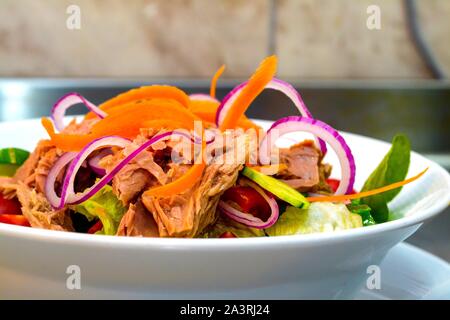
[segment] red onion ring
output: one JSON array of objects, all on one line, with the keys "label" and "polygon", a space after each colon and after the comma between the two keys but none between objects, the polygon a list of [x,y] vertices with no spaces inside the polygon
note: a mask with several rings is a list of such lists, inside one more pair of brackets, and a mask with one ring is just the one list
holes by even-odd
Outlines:
[{"label": "red onion ring", "polygon": [[[284,94],[292,101],[299,111],[302,116],[306,118],[313,118],[311,113],[306,106],[301,96],[297,90],[289,83],[279,79],[274,78],[264,87],[267,89],[271,89],[282,92]],[[225,118],[225,116],[244,87],[247,85],[248,81],[242,83],[237,86],[225,96],[220,105],[217,111],[216,116],[216,125],[218,126],[222,123]],[[324,155],[326,154],[327,150],[326,143],[322,140],[316,138],[318,146]]]},{"label": "red onion ring", "polygon": [[101,176],[105,175],[106,174],[106,170],[99,165],[100,160],[106,156],[112,154],[112,150],[110,148],[106,148],[106,149],[101,150],[98,154],[93,157],[90,158],[88,162],[89,165],[92,170],[97,174]]},{"label": "red onion ring", "polygon": [[301,131],[311,133],[327,142],[337,154],[341,168],[341,181],[335,193],[336,195],[345,194],[352,192],[355,179],[355,173],[356,171],[354,159],[351,151],[344,139],[337,131],[327,124],[318,120],[296,116],[291,116],[282,118],[275,122],[268,131],[266,135],[261,142],[259,152],[260,160],[264,164],[268,164],[270,161],[270,150],[275,146],[276,139],[270,139],[275,129],[278,130],[277,137],[281,137],[283,135],[288,133]]},{"label": "red onion ring", "polygon": [[99,180],[92,186],[81,193],[76,194],[74,191],[74,185],[75,177],[82,164],[93,151],[108,146],[113,146],[124,147],[131,142],[127,139],[116,136],[108,136],[97,139],[91,142],[82,149],[80,153],[78,153],[71,163],[68,169],[65,177],[63,183],[60,201],[56,207],[57,209],[61,209],[67,204],[78,204],[85,201],[91,197],[112,180],[115,175],[126,165],[138,155],[152,145],[164,139],[168,139],[172,135],[179,135],[186,136],[184,132],[168,131],[154,136],[138,147],[126,157],[122,160],[107,174]]},{"label": "red onion ring", "polygon": [[60,157],[55,163],[52,167],[47,176],[45,184],[45,195],[52,207],[57,208],[59,207],[61,202],[61,198],[56,195],[55,188],[55,183],[58,176],[63,168],[65,167],[76,157],[77,153],[75,152],[67,152]]},{"label": "red onion ring", "polygon": [[246,179],[242,179],[241,182],[242,185],[247,185],[251,187],[257,191],[268,203],[271,209],[271,214],[267,221],[263,221],[259,218],[252,215],[248,213],[243,212],[235,208],[228,204],[224,201],[219,201],[218,206],[219,210],[233,220],[245,225],[249,227],[260,229],[264,229],[269,227],[276,223],[278,219],[279,215],[279,208],[277,203],[275,199],[272,195],[267,194],[263,189],[256,184]]},{"label": "red onion ring", "polygon": [[220,103],[220,101],[215,98],[212,97],[208,94],[200,93],[196,93],[194,94],[190,94],[189,97],[191,100],[204,101],[210,101]]},{"label": "red onion ring", "polygon": [[97,115],[98,117],[103,118],[108,115],[102,110],[78,93],[68,93],[60,98],[53,106],[51,112],[51,117],[53,120],[56,128],[59,132],[65,128],[63,121],[66,110],[74,105],[82,103],[91,111]]},{"label": "red onion ring", "polygon": [[[124,138],[115,136],[108,136],[106,137],[100,138],[93,141],[84,147],[81,152],[77,153],[71,152],[71,155],[75,154],[67,170],[62,186],[61,197],[55,197],[54,190],[54,182],[53,175],[50,180],[48,175],[46,183],[46,192],[48,200],[53,207],[57,209],[62,209],[67,203],[72,204],[74,199],[81,198],[86,193],[95,189],[91,196],[94,194],[110,181],[113,177],[105,183],[103,183],[103,180],[106,176],[101,179],[92,187],[88,189],[80,195],[76,195],[74,191],[74,183],[76,175],[79,169],[85,161],[88,156],[94,151],[99,148],[109,146],[114,146],[125,147],[130,141]],[[61,164],[58,167],[54,166],[51,171],[55,171],[56,177],[62,168],[63,168],[62,163],[68,162],[61,160]],[[101,181],[102,182],[101,186],[97,187]]]}]

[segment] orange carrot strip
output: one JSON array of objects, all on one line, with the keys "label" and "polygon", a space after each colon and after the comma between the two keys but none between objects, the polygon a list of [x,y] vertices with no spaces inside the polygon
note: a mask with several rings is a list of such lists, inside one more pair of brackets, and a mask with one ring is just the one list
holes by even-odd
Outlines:
[{"label": "orange carrot strip", "polygon": [[310,202],[339,202],[366,197],[385,192],[395,189],[412,182],[420,178],[428,169],[427,168],[417,175],[408,179],[388,185],[383,187],[368,191],[352,194],[333,196],[315,197],[311,197],[305,198]]},{"label": "orange carrot strip", "polygon": [[112,107],[124,104],[132,101],[146,99],[172,99],[177,101],[183,105],[183,106],[187,107],[189,102],[189,98],[187,94],[183,91],[178,88],[173,86],[163,85],[153,85],[151,86],[146,86],[138,88],[132,89],[113,98],[103,103],[99,106],[102,110],[107,110]]},{"label": "orange carrot strip", "polygon": [[255,129],[257,134],[259,135],[259,130],[262,128],[249,119],[244,115],[243,114],[239,120],[236,126],[237,127],[243,128],[244,130],[251,129]]},{"label": "orange carrot strip", "polygon": [[[112,108],[120,105],[124,105],[131,102],[136,101],[147,99],[147,100],[154,99],[159,99],[174,100],[178,102],[183,106],[187,107],[189,103],[189,98],[187,94],[183,91],[178,88],[173,86],[161,85],[152,85],[150,86],[146,86],[129,90],[129,91],[122,93],[113,98],[108,100],[100,105],[100,108],[108,113],[108,110]],[[86,115],[85,119],[96,117],[91,111]]]},{"label": "orange carrot strip", "polygon": [[128,138],[132,138],[138,134],[143,122],[151,120],[172,120],[183,124],[182,128],[189,129],[194,129],[194,121],[198,121],[202,120],[189,110],[172,101],[155,99],[153,100],[144,101],[139,104],[132,104],[125,105],[120,108],[120,112],[114,112],[92,126],[92,133],[99,135],[117,134]]},{"label": "orange carrot strip", "polygon": [[162,100],[154,99],[145,101],[139,104],[130,103],[125,105],[120,108],[120,112],[115,112],[94,124],[91,130],[91,133],[82,135],[76,134],[56,134],[54,130],[52,122],[48,119],[42,119],[42,124],[47,131],[53,144],[60,149],[66,151],[79,151],[88,143],[97,138],[109,135],[117,135],[126,138],[132,139],[140,133],[140,129],[146,127],[145,123],[149,121],[156,120],[172,121],[181,128],[190,130],[194,128],[194,121],[202,120],[189,110],[173,100]]},{"label": "orange carrot strip", "polygon": [[[215,124],[217,110],[219,106],[219,103],[213,101],[203,100],[191,100],[189,107],[191,111],[205,122]],[[261,128],[249,119],[244,114],[240,117],[238,122],[236,126],[242,128],[246,130],[252,128],[258,131]]]},{"label": "orange carrot strip", "polygon": [[202,150],[201,155],[202,159],[202,163],[198,164],[193,164],[191,168],[180,178],[168,184],[150,189],[144,192],[144,196],[146,194],[151,196],[162,197],[168,197],[173,195],[182,193],[191,188],[201,179],[204,170],[206,166],[203,156],[203,151],[206,147],[206,141],[204,138],[202,141]]},{"label": "orange carrot strip", "polygon": [[179,112],[185,113],[187,108],[177,101],[176,100],[168,99],[155,98],[153,99],[145,99],[132,101],[125,104],[115,106],[108,109],[108,116],[119,115],[123,116],[124,112],[124,108],[133,108],[133,110],[138,110],[143,109],[148,111],[153,110],[158,113],[162,112],[160,109],[167,105],[170,105],[182,111]]},{"label": "orange carrot strip", "polygon": [[45,129],[50,137],[51,141],[55,146],[64,151],[80,151],[86,144],[95,139],[96,138],[89,134],[84,135],[70,134],[56,134],[51,120],[47,118],[42,118],[41,121],[42,124]]},{"label": "orange carrot strip", "polygon": [[245,87],[242,90],[232,105],[224,120],[220,126],[220,129],[223,130],[235,128],[240,118],[245,112],[254,100],[264,89],[267,83],[274,77],[277,66],[277,60],[276,56],[270,56],[261,63],[257,70],[252,76]]},{"label": "orange carrot strip", "polygon": [[222,65],[216,72],[213,77],[211,81],[210,92],[210,96],[214,98],[215,98],[216,92],[216,88],[217,82],[219,78],[223,73],[225,69],[225,65]]},{"label": "orange carrot strip", "polygon": [[182,129],[184,126],[182,122],[166,119],[160,119],[156,120],[151,120],[143,122],[143,127],[146,128],[150,128],[158,130],[163,129]]},{"label": "orange carrot strip", "polygon": [[206,166],[203,162],[202,164],[194,164],[183,176],[176,180],[168,184],[161,186],[153,188],[144,192],[144,196],[146,194],[153,196],[162,197],[168,197],[173,195],[182,193],[187,190],[193,187],[202,176],[203,171]]}]

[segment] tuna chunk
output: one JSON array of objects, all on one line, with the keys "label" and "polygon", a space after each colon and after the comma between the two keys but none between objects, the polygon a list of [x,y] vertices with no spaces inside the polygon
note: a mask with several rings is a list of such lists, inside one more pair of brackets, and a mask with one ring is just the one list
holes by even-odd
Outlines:
[{"label": "tuna chunk", "polygon": [[[216,209],[219,199],[223,192],[235,184],[238,174],[241,169],[246,157],[246,153],[240,151],[236,153],[236,159],[230,163],[223,160],[227,158],[227,153],[215,158],[212,163],[207,166],[200,181],[191,189],[182,194],[169,197],[160,198],[152,196],[147,193],[142,194],[142,201],[147,209],[151,212],[158,226],[160,237],[194,237],[202,232],[205,227],[215,222],[217,218]],[[237,141],[236,145],[241,145],[246,143],[246,135],[236,137]],[[179,165],[181,168],[177,170],[178,165],[172,164],[172,169],[181,173],[185,171],[186,165]],[[230,150],[226,152],[235,152],[235,150]],[[175,174],[174,179],[179,178]]]},{"label": "tuna chunk", "polygon": [[63,231],[73,231],[71,220],[65,210],[59,210],[57,211],[53,210],[44,195],[29,187],[24,182],[17,182],[12,179],[10,180],[0,180],[0,191],[4,192],[14,190],[14,194],[16,195],[21,205],[22,212],[29,222],[32,227]]},{"label": "tuna chunk", "polygon": [[[167,180],[167,176],[161,167],[155,162],[153,153],[149,151],[143,151],[133,160],[115,175],[112,185],[114,192],[123,203],[127,205],[137,197],[144,190],[151,186],[165,184]],[[139,136],[131,144],[124,149],[104,158],[100,161],[100,165],[105,168],[107,172],[111,171],[121,160],[127,156],[141,144],[146,141]]]},{"label": "tuna chunk", "polygon": [[321,163],[323,156],[320,150],[317,149],[312,141],[308,140],[285,149],[280,149],[280,163],[286,164],[287,168],[278,173],[277,177],[299,191],[304,192],[315,192],[321,190],[326,191],[330,191],[324,180],[328,177],[331,171],[331,167]]},{"label": "tuna chunk", "polygon": [[154,237],[159,237],[158,228],[154,219],[151,213],[147,211],[143,205],[140,201],[135,204],[130,204],[128,211],[124,215],[119,226],[118,230],[117,235],[122,236]]},{"label": "tuna chunk", "polygon": [[52,148],[41,157],[34,172],[35,187],[38,192],[45,193],[45,183],[50,170],[60,156],[56,148]]},{"label": "tuna chunk", "polygon": [[35,186],[36,178],[36,170],[38,166],[41,159],[50,151],[55,148],[49,140],[40,140],[35,150],[31,153],[29,157],[21,167],[17,171],[14,177],[17,181],[22,181],[27,185],[33,187]]}]

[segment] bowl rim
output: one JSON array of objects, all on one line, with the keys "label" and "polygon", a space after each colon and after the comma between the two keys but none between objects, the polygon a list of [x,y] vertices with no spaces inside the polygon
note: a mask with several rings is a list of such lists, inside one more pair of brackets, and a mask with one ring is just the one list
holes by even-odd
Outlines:
[{"label": "bowl rim", "polygon": [[[270,237],[238,238],[234,239],[202,238],[149,238],[139,237],[101,236],[71,232],[65,232],[12,225],[0,223],[0,237],[6,236],[36,241],[66,243],[64,244],[106,247],[114,246],[120,248],[146,248],[150,250],[160,250],[173,249],[208,250],[213,249],[217,250],[252,249],[261,249],[265,250],[271,247],[289,247],[312,246],[344,242],[350,240],[355,240],[386,232],[418,225],[443,211],[450,203],[450,176],[449,172],[436,163],[413,151],[411,155],[428,164],[430,170],[426,174],[435,171],[446,181],[448,193],[447,199],[443,198],[419,213],[383,223],[367,227],[343,230],[326,233],[316,233],[301,235],[293,235]],[[361,138],[389,146],[387,142],[358,134],[342,132],[345,136],[352,136],[356,138]],[[262,120],[256,121],[266,125],[272,121]]]}]

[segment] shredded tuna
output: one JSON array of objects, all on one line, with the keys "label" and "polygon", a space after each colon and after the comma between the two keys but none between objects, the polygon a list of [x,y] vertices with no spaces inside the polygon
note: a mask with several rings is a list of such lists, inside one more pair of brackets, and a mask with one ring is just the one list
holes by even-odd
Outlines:
[{"label": "shredded tuna", "polygon": [[288,168],[276,174],[278,178],[294,188],[302,192],[330,191],[329,187],[324,181],[330,174],[331,170],[331,166],[322,163],[323,156],[320,150],[317,149],[312,141],[308,140],[285,149],[280,149],[280,163],[286,164]]},{"label": "shredded tuna", "polygon": [[14,178],[10,177],[8,177],[0,176],[0,193],[7,199],[12,199],[17,196],[16,195],[16,188],[17,182]]},{"label": "shredded tuna", "polygon": [[[126,206],[128,204],[132,201],[144,190],[151,186],[166,184],[168,178],[162,167],[155,162],[153,152],[147,150],[142,152],[133,160],[124,167],[113,179],[113,191]],[[140,134],[132,143],[122,150],[116,150],[113,155],[107,156],[100,161],[100,166],[104,167],[108,173],[124,158],[143,143],[149,138]]]},{"label": "shredded tuna", "polygon": [[52,167],[60,156],[56,148],[51,149],[42,156],[38,163],[34,173],[35,187],[38,192],[45,193],[45,182],[47,178],[48,174]]},{"label": "shredded tuna", "polygon": [[49,140],[40,140],[35,150],[31,153],[29,157],[21,167],[17,171],[14,177],[17,181],[23,181],[26,185],[34,187],[35,183],[35,172],[41,158],[48,152],[55,148]]},{"label": "shredded tuna", "polygon": [[[12,198],[17,197],[21,205],[22,213],[28,220],[32,227],[56,230],[69,231],[73,230],[71,219],[65,210],[54,211],[44,195],[45,189],[45,182],[48,174],[51,169],[63,152],[59,150],[48,140],[41,140],[29,157],[12,178],[0,177],[0,192],[7,198]],[[91,120],[83,121],[77,125],[74,119],[62,132],[72,134],[88,133],[92,124],[99,120]],[[62,178],[62,174],[57,180],[58,183]]]},{"label": "shredded tuna", "polygon": [[57,211],[53,210],[44,195],[29,187],[24,182],[17,182],[13,179],[6,180],[2,179],[0,182],[0,189],[4,194],[9,191],[6,190],[13,190],[21,205],[22,213],[27,219],[32,227],[39,228],[63,231],[73,231],[72,223],[70,218],[66,212],[66,210],[59,210]]},{"label": "shredded tuna", "polygon": [[[152,214],[158,226],[160,237],[193,237],[201,233],[204,228],[216,221],[217,216],[216,209],[219,199],[223,192],[235,184],[239,171],[242,167],[247,154],[245,149],[238,152],[234,149],[228,151],[224,154],[215,158],[213,162],[206,167],[202,179],[190,190],[182,194],[163,198],[157,198],[144,193],[142,197],[142,201],[146,207]],[[185,171],[187,166],[172,164],[172,169],[174,174],[173,179],[177,178],[177,170],[180,175]],[[246,143],[246,135],[236,137],[237,141],[236,145],[242,145]],[[236,155],[235,161],[226,162],[227,156],[230,156],[229,152]],[[175,169],[180,166],[179,170]]]},{"label": "shredded tuna", "polygon": [[135,204],[130,204],[128,211],[124,215],[119,226],[118,230],[117,235],[122,236],[154,237],[159,237],[158,228],[152,215],[146,209],[140,201]]}]

